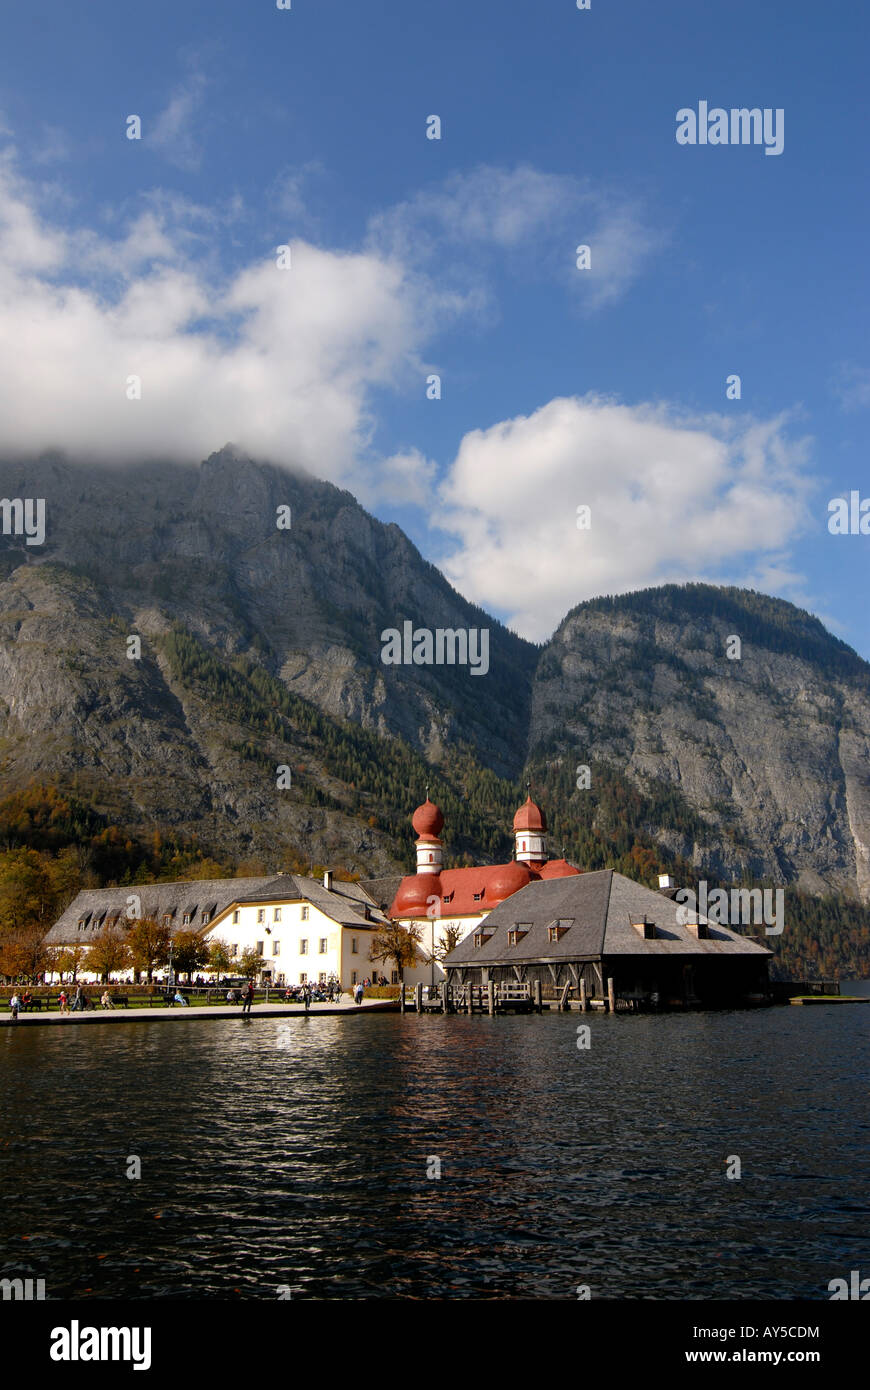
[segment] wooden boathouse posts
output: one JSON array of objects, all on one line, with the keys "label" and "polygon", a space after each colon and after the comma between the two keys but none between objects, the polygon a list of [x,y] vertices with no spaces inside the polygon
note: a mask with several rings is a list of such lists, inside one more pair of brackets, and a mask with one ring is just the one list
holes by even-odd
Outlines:
[{"label": "wooden boathouse posts", "polygon": [[616,1012],[616,1002],[614,981],[613,977],[608,977],[607,984],[609,1010],[612,1014]]},{"label": "wooden boathouse posts", "polygon": [[418,982],[414,988],[414,994],[415,1008],[417,1013],[420,1014],[423,1012],[422,989],[422,983]]},{"label": "wooden boathouse posts", "polygon": [[469,982],[467,989],[468,990],[467,997],[467,1013],[472,1016],[473,1013],[473,994],[474,988],[473,984]]},{"label": "wooden boathouse posts", "polygon": [[534,1006],[536,1012],[541,1013],[543,1008],[542,993],[542,984],[539,977],[534,982]]},{"label": "wooden boathouse posts", "polygon": [[488,1012],[490,1016],[494,1016],[496,1012],[496,1007],[495,984],[491,979],[487,984],[487,996]]},{"label": "wooden boathouse posts", "polygon": [[403,1015],[405,1011],[405,987],[403,981],[399,986],[399,995],[400,1011]]},{"label": "wooden boathouse posts", "polygon": [[585,977],[581,972],[580,983],[580,1006],[581,1012],[585,1013],[588,1009],[587,994]]}]

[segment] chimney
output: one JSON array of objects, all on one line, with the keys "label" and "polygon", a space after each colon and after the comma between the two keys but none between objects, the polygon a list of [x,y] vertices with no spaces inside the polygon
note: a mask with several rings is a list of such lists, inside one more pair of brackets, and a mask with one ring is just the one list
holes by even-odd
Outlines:
[{"label": "chimney", "polygon": [[323,885],[326,890],[332,890],[333,871],[326,869],[323,876]]},{"label": "chimney", "polygon": [[674,889],[676,885],[673,876],[666,874],[660,874],[658,878],[659,891],[665,891]]}]

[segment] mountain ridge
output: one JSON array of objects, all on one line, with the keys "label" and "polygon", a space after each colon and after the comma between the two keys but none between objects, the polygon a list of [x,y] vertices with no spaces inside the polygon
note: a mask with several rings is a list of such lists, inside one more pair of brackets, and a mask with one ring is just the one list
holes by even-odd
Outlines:
[{"label": "mountain ridge", "polygon": [[[608,804],[641,799],[631,814],[660,858],[720,877],[760,878],[868,900],[870,890],[870,665],[807,612],[755,591],[694,584],[584,600],[568,612],[547,643],[532,645],[462,598],[394,523],[381,523],[339,487],[251,460],[229,445],[194,468],[157,460],[121,470],[70,463],[58,454],[0,463],[3,496],[47,496],[47,535],[39,554],[20,537],[0,536],[0,776],[9,790],[40,780],[73,787],[135,830],[155,825],[198,836],[218,853],[277,859],[287,842],[303,844],[318,861],[337,857],[362,873],[394,872],[411,861],[412,839],[404,820],[431,778],[452,810],[455,852],[473,859],[510,852],[509,806],[530,771],[558,838],[585,844]],[[407,620],[424,627],[490,628],[490,672],[475,680],[461,667],[383,666],[380,633]],[[572,786],[574,768],[596,768],[588,791]],[[292,768],[292,785],[280,795],[275,784],[279,766]],[[291,529],[280,532],[274,519],[280,506],[291,507]],[[130,636],[141,637],[141,660],[126,659]],[[728,636],[741,637],[739,661],[725,655]]]}]

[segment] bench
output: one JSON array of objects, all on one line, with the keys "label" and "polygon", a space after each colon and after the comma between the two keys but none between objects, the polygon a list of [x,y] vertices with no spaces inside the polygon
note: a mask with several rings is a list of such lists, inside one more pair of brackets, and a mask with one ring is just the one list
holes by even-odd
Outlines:
[{"label": "bench", "polygon": [[35,1010],[40,1011],[43,1007],[47,1007],[47,1001],[40,996],[34,996],[27,1004],[22,1003],[20,1007],[22,1012],[27,1012]]},{"label": "bench", "polygon": [[111,999],[112,1005],[123,1005],[125,1008],[129,1008],[129,996],[125,995],[114,995]]}]

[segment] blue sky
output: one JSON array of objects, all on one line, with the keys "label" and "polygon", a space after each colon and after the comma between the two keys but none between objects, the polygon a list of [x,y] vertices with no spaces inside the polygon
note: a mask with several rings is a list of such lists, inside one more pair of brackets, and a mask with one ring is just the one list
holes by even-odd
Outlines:
[{"label": "blue sky", "polygon": [[[870,496],[866,443],[870,406],[866,181],[868,17],[854,2],[720,5],[599,0],[580,12],[572,0],[451,0],[433,5],[410,0],[295,0],[287,12],[267,0],[11,6],[0,52],[0,448],[66,447],[76,456],[201,458],[227,441],[343,484],[384,520],[396,519],[465,594],[539,641],[580,598],[677,579],[746,583],[806,605],[869,657],[870,623],[863,594],[870,537],[829,535],[827,500],[855,489]],[[712,106],[784,109],[784,152],[768,157],[761,146],[678,146],[675,112],[704,100]],[[591,270],[576,269],[575,246],[591,245]],[[728,374],[741,375],[742,399],[726,400]],[[442,399],[425,399],[429,374],[441,375]],[[276,246],[290,245],[292,268],[276,269]],[[142,140],[127,140],[125,120],[141,116]],[[441,116],[442,139],[426,140],[429,115]],[[591,529],[577,529],[577,505],[591,505]],[[129,375],[140,376],[142,400],[126,399]]]}]

